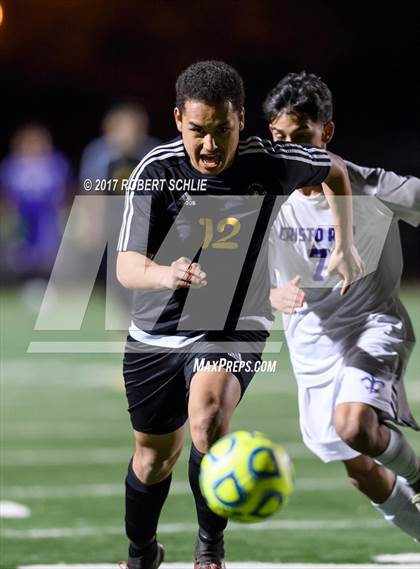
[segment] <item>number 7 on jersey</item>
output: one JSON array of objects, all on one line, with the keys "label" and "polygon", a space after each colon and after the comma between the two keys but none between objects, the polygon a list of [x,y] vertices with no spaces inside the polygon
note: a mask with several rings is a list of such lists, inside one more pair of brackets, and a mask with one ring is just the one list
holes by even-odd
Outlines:
[{"label": "number 7 on jersey", "polygon": [[313,280],[318,281],[323,281],[323,271],[325,266],[329,251],[327,248],[319,248],[313,247],[310,252],[309,255],[310,258],[315,257],[319,257],[319,261],[316,268],[313,276]]}]

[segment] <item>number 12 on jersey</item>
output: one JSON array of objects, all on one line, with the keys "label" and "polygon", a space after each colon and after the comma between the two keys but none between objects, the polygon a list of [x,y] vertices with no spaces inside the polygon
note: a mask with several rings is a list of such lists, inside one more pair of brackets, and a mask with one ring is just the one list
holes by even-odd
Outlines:
[{"label": "number 12 on jersey", "polygon": [[216,240],[214,240],[214,221],[210,218],[199,218],[199,224],[204,226],[205,230],[205,235],[202,248],[205,249],[210,246],[215,249],[228,249],[232,250],[238,248],[238,243],[230,240],[240,232],[241,225],[239,220],[233,217],[229,217],[221,220],[217,223],[216,230],[218,234],[223,234],[227,228],[231,228],[225,235],[221,236]]},{"label": "number 12 on jersey", "polygon": [[316,268],[313,276],[313,280],[318,281],[323,281],[323,273],[329,252],[329,249],[325,248],[319,248],[313,247],[310,252],[309,255],[310,258],[316,257],[320,258]]}]

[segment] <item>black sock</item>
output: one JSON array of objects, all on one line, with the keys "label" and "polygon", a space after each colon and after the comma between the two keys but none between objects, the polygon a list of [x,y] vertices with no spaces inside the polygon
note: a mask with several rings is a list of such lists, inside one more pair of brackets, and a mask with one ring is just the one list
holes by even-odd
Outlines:
[{"label": "black sock", "polygon": [[227,525],[227,519],[219,516],[212,512],[207,505],[201,493],[199,485],[199,473],[201,461],[204,454],[197,450],[192,443],[189,461],[189,480],[196,504],[197,516],[199,527],[199,534],[201,539],[208,543],[220,541],[223,536],[223,532]]},{"label": "black sock", "polygon": [[129,556],[135,557],[152,554],[156,547],[155,537],[159,518],[161,510],[168,494],[171,481],[171,475],[161,482],[151,485],[144,484],[138,479],[133,470],[131,460],[130,462],[125,483],[126,489],[126,514],[125,519],[126,533],[130,541]]}]

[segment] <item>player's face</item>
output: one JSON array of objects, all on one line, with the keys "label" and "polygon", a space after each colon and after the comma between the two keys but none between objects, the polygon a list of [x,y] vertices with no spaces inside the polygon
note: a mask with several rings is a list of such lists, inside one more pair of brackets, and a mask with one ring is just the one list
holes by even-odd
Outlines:
[{"label": "player's face", "polygon": [[334,128],[334,124],[330,121],[326,123],[315,122],[309,118],[309,116],[303,113],[292,113],[282,112],[270,123],[269,127],[274,141],[281,141],[302,144],[311,144],[323,148],[325,148],[333,136]]},{"label": "player's face", "polygon": [[232,164],[239,141],[239,133],[244,127],[244,109],[239,112],[234,110],[230,102],[225,102],[214,105],[209,105],[203,102],[194,100],[187,100],[182,111],[176,107],[174,113],[177,129],[182,135],[184,145],[194,168],[204,175],[213,176],[220,173]]}]

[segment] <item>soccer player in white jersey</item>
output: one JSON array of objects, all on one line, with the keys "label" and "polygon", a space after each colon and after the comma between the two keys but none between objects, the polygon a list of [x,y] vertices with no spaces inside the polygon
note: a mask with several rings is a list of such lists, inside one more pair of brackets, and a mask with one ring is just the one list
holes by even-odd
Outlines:
[{"label": "soccer player in white jersey", "polygon": [[[353,197],[355,243],[366,265],[366,275],[357,282],[342,302],[326,270],[326,264],[334,242],[334,232],[330,209],[320,186],[297,189],[283,205],[270,234],[270,259],[273,288],[271,292],[271,304],[284,314],[285,333],[298,386],[301,433],[306,446],[325,462],[342,460],[352,482],[387,519],[413,538],[420,540],[420,461],[396,424],[420,430],[409,410],[403,383],[403,375],[415,338],[409,317],[398,297],[402,267],[402,256],[398,225],[399,218],[415,226],[420,222],[420,179],[405,177],[377,168],[366,168],[347,163]],[[332,96],[327,86],[315,75],[303,72],[286,75],[267,96],[263,108],[274,141],[312,144],[325,149],[333,137]]]}]

